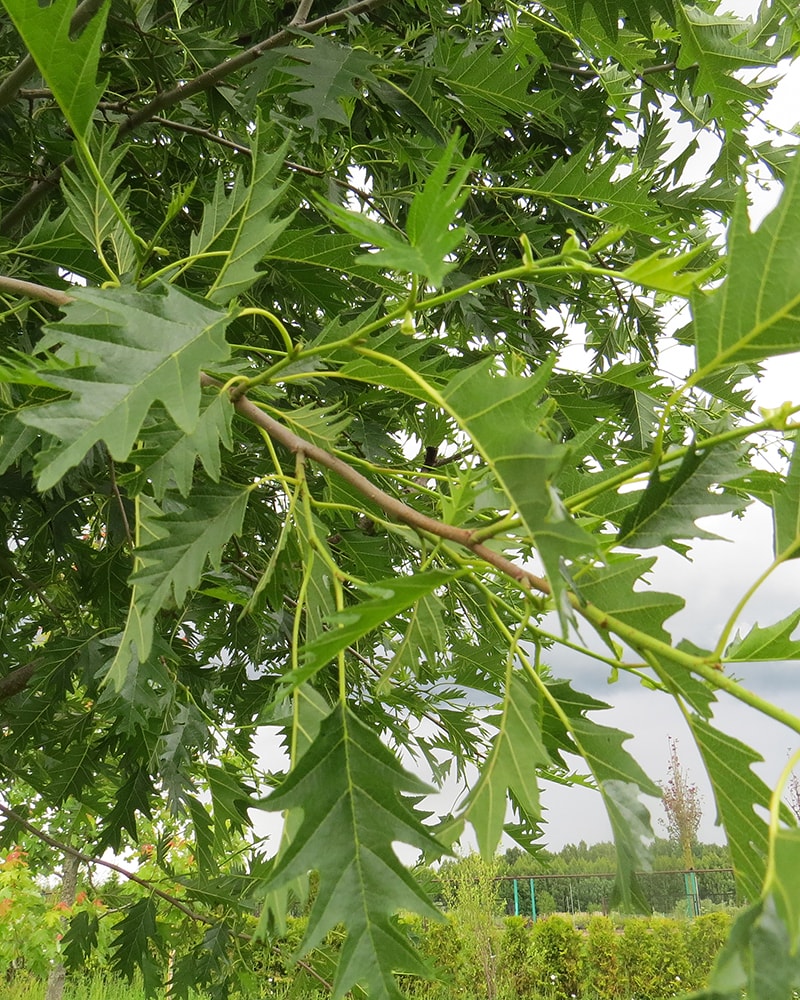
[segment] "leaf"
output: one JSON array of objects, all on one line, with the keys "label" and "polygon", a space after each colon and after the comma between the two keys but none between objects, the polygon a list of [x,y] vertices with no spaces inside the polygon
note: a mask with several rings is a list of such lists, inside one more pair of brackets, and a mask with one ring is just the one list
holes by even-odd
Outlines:
[{"label": "leaf", "polygon": [[454,136],[437,161],[434,169],[412,201],[406,227],[408,242],[404,242],[388,225],[378,223],[364,214],[349,212],[331,202],[321,202],[320,206],[332,220],[344,229],[379,248],[379,252],[362,256],[357,260],[362,264],[424,276],[435,288],[440,286],[446,274],[457,265],[445,259],[463,241],[465,229],[452,224],[470,192],[465,185],[471,164],[464,162],[451,169],[457,150],[458,137]]},{"label": "leaf", "polygon": [[75,134],[84,138],[88,131],[97,105],[105,91],[106,81],[97,86],[97,70],[106,21],[111,5],[105,1],[76,37],[72,38],[71,21],[76,6],[69,0],[56,0],[46,7],[24,0],[1,0]]},{"label": "leaf", "polygon": [[229,845],[236,834],[241,834],[249,825],[248,809],[257,805],[252,796],[254,790],[243,782],[232,767],[205,764],[205,774],[211,796],[214,822],[214,840],[217,850]]},{"label": "leaf", "polygon": [[582,600],[594,604],[608,614],[619,619],[637,630],[670,643],[670,636],[663,626],[664,621],[682,609],[685,601],[677,595],[634,588],[652,568],[656,562],[655,557],[644,557],[621,555],[610,559],[607,566],[587,570],[580,575],[579,592]]},{"label": "leaf", "polygon": [[638,503],[625,517],[620,528],[618,543],[628,548],[645,549],[663,544],[685,554],[689,547],[679,543],[679,539],[712,538],[720,537],[694,524],[697,518],[733,512],[740,513],[749,502],[736,493],[720,491],[719,487],[741,474],[741,450],[734,447],[719,447],[705,450],[690,449],[675,472],[667,478],[662,478],[662,471],[656,468],[651,475]]},{"label": "leaf", "polygon": [[325,119],[347,126],[349,119],[342,105],[361,96],[363,82],[375,80],[372,70],[377,62],[377,57],[368,52],[344,46],[324,37],[312,37],[306,44],[286,50],[287,58],[280,69],[307,86],[292,89],[291,99],[310,108],[310,114],[297,120],[297,125],[309,127],[317,135],[320,122]]},{"label": "leaf", "polygon": [[154,996],[162,985],[159,970],[153,952],[159,953],[161,946],[161,937],[156,920],[156,906],[154,897],[147,896],[129,905],[124,909],[122,919],[117,922],[114,929],[116,936],[112,944],[112,968],[119,974],[132,980],[137,970],[141,972],[146,995],[149,997]]},{"label": "leaf", "polygon": [[800,641],[790,638],[800,623],[800,610],[797,610],[776,623],[762,628],[756,623],[744,637],[737,634],[725,651],[723,659],[727,662],[781,661],[800,660]]},{"label": "leaf", "polygon": [[424,794],[429,790],[417,777],[407,774],[373,731],[340,704],[322,721],[318,735],[276,792],[265,801],[268,809],[301,809],[304,815],[299,829],[277,864],[269,887],[276,889],[315,868],[319,874],[319,887],[299,954],[303,955],[320,943],[337,924],[344,924],[348,933],[342,947],[332,995],[335,1000],[360,983],[374,1000],[402,1000],[393,972],[409,972],[424,976],[428,974],[406,936],[391,918],[402,907],[440,920],[440,915],[393,852],[393,842],[405,843],[438,856],[443,850],[423,826],[401,793]]},{"label": "leaf", "polygon": [[549,727],[561,745],[569,751],[570,743],[557,736],[560,729],[565,730],[593,775],[604,801],[611,825],[617,852],[617,872],[614,888],[614,896],[623,908],[650,909],[636,879],[636,872],[650,869],[649,846],[654,838],[648,810],[640,800],[640,793],[660,797],[661,791],[647,776],[636,761],[622,746],[631,735],[617,729],[600,725],[587,718],[586,712],[607,709],[611,706],[574,690],[568,682],[557,681],[547,684],[547,691],[554,704],[545,703],[545,712],[550,716]]},{"label": "leaf", "polygon": [[732,926],[727,940],[718,956],[707,988],[693,995],[693,1000],[739,1000],[743,995],[756,1000],[793,1000],[796,989],[800,984],[800,956],[792,952],[786,926],[778,913],[773,896],[768,896],[765,900],[760,899],[739,915]]},{"label": "leaf", "polygon": [[654,289],[672,295],[687,297],[693,290],[713,276],[721,269],[718,261],[698,270],[688,268],[699,256],[704,256],[708,251],[710,243],[703,243],[686,252],[676,255],[664,249],[660,249],[649,256],[638,260],[620,272],[620,277],[646,288]]},{"label": "leaf", "polygon": [[752,900],[759,898],[764,879],[768,844],[768,824],[756,810],[769,814],[771,790],[752,770],[752,764],[762,762],[762,757],[743,743],[696,717],[691,715],[689,721],[711,782],[718,811],[718,821],[723,824],[730,848],[738,887],[745,898]]},{"label": "leaf", "polygon": [[208,293],[208,300],[224,305],[251,286],[259,276],[256,266],[261,262],[274,242],[291,220],[292,215],[281,218],[273,217],[291,182],[276,183],[277,176],[283,167],[288,141],[272,154],[262,151],[263,125],[256,130],[253,141],[249,184],[238,174],[231,190],[221,171],[218,175],[212,201],[206,204],[199,231],[190,238],[190,255],[214,254],[210,262],[200,259],[194,266],[216,267],[221,257],[222,263]]},{"label": "leaf", "polygon": [[286,680],[294,685],[303,683],[329,663],[343,650],[413,605],[423,597],[454,580],[458,574],[444,571],[433,570],[411,576],[396,577],[376,583],[364,588],[367,592],[377,595],[371,600],[365,601],[328,616],[328,630],[306,644],[302,649],[303,664],[299,670],[287,676]]},{"label": "leaf", "polygon": [[507,688],[500,713],[487,718],[486,722],[495,726],[497,731],[492,742],[490,754],[481,769],[479,777],[464,805],[463,817],[469,820],[474,828],[480,852],[487,861],[493,858],[503,830],[508,804],[508,791],[512,792],[516,801],[529,819],[541,820],[537,768],[547,768],[552,763],[542,741],[539,723],[540,707],[527,679],[514,673]]},{"label": "leaf", "polygon": [[774,552],[776,558],[797,557],[800,553],[800,449],[795,441],[788,474],[781,488],[772,492],[772,500],[774,527]]},{"label": "leaf", "polygon": [[143,529],[153,540],[136,549],[136,569],[130,579],[133,589],[128,619],[122,641],[107,678],[118,691],[124,682],[128,667],[133,657],[145,661],[150,653],[155,616],[170,599],[180,606],[188,592],[199,584],[207,559],[215,568],[219,567],[223,549],[232,535],[240,533],[250,490],[219,486],[196,488],[184,504],[172,503],[171,508],[160,511],[154,504],[142,510]]},{"label": "leaf", "polygon": [[[468,434],[494,473],[512,508],[518,512],[544,563],[550,584],[557,598],[566,591],[561,575],[561,560],[594,551],[596,543],[569,515],[552,484],[569,453],[566,446],[548,440],[539,431],[550,413],[543,395],[551,370],[551,364],[542,364],[534,376],[527,378],[492,375],[494,363],[491,359],[463,371],[453,378],[442,395],[450,412]],[[564,613],[564,605],[559,601],[559,611]]]},{"label": "leaf", "polygon": [[704,376],[720,368],[744,362],[756,362],[774,356],[800,350],[800,157],[794,157],[779,204],[765,219],[755,233],[750,232],[745,198],[743,194],[738,198],[728,239],[728,276],[720,288],[710,292],[695,292],[691,297],[698,368]]},{"label": "leaf", "polygon": [[47,382],[71,394],[68,399],[26,408],[18,416],[23,423],[54,436],[59,441],[39,455],[36,466],[39,490],[49,490],[102,439],[115,461],[127,461],[151,405],[160,400],[179,428],[187,434],[193,432],[200,415],[200,373],[204,367],[227,359],[229,351],[223,335],[230,317],[171,286],[162,286],[147,293],[130,289],[82,289],[75,292],[76,302],[66,307],[64,319],[50,326],[40,351],[59,344],[56,356],[73,365],[77,359],[84,367],[59,374],[47,372]]},{"label": "leaf", "polygon": [[99,917],[82,909],[71,917],[68,928],[61,941],[62,952],[64,956],[64,963],[67,968],[73,970],[84,970],[88,960],[96,948],[98,943]]},{"label": "leaf", "polygon": [[119,208],[124,209],[130,192],[124,173],[119,173],[119,166],[130,150],[128,146],[116,146],[116,132],[104,132],[90,145],[95,167],[102,178],[103,186],[89,167],[82,151],[77,149],[78,174],[65,165],[62,169],[62,188],[69,211],[69,222],[83,236],[100,258],[103,253],[104,245],[113,235],[119,274],[123,274],[132,268],[137,257],[129,236],[123,229],[106,192],[110,192]]},{"label": "leaf", "polygon": [[160,407],[154,406],[150,412],[150,421],[140,431],[142,446],[136,452],[137,472],[126,479],[126,484],[136,493],[149,481],[155,498],[161,500],[168,489],[176,488],[184,498],[191,492],[196,461],[200,461],[210,479],[219,482],[221,470],[220,443],[228,450],[232,449],[231,422],[233,409],[229,395],[215,390],[209,390],[202,393],[199,419],[193,431],[187,434],[174,425]]},{"label": "leaf", "polygon": [[775,834],[772,845],[773,863],[766,888],[774,897],[777,910],[788,932],[791,953],[797,956],[800,939],[800,830],[793,828],[779,828]]}]

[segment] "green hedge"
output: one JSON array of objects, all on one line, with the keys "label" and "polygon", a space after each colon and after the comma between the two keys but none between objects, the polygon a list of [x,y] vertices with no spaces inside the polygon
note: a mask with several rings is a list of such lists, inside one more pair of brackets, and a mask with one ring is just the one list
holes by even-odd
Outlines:
[{"label": "green hedge", "polygon": [[526,917],[509,917],[495,925],[491,942],[496,960],[493,981],[487,983],[472,965],[475,946],[456,919],[440,925],[409,917],[404,923],[420,945],[439,981],[427,982],[408,977],[403,984],[408,997],[435,1000],[571,1000],[662,1000],[700,988],[705,982],[716,955],[729,930],[731,919],[727,913],[709,913],[688,921],[659,917],[629,917],[615,921],[605,916],[592,916],[585,928],[577,928],[569,918],[553,914],[532,924]]}]

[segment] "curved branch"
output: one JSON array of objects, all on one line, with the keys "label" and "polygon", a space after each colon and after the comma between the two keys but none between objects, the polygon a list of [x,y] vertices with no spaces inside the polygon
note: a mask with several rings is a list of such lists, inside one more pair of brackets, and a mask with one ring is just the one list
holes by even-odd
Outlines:
[{"label": "curved branch", "polygon": [[[156,118],[162,110],[180,103],[190,97],[214,87],[224,79],[255,61],[266,52],[288,43],[295,37],[296,29],[290,26],[265,39],[232,58],[227,59],[192,79],[159,93],[146,105],[133,113],[119,127],[117,138],[121,138],[143,124]],[[7,234],[13,231],[29,210],[43,197],[58,185],[63,167],[73,165],[75,157],[70,157],[53,170],[30,190],[5,214],[0,225],[0,232]],[[383,5],[388,0],[359,0],[349,6],[306,22],[302,26],[303,33],[315,33]]]},{"label": "curved branch", "polygon": [[41,660],[36,659],[14,669],[8,674],[0,679],[0,702],[4,701],[19,693],[26,688]]}]

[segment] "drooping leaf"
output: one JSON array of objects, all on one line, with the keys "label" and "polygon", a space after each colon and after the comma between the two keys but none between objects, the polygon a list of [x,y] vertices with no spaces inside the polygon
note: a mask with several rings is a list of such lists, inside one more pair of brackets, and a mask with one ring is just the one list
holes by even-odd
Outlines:
[{"label": "drooping leaf", "polygon": [[623,745],[631,735],[614,728],[600,725],[587,717],[587,712],[608,709],[609,705],[574,690],[568,682],[557,681],[547,684],[549,698],[544,701],[545,720],[542,727],[549,733],[548,740],[554,742],[557,749],[577,749],[590,771],[603,798],[613,832],[617,855],[617,871],[613,895],[625,909],[648,910],[648,905],[636,877],[636,872],[648,870],[651,865],[649,848],[654,837],[648,810],[641,800],[641,794],[659,797],[661,792]]},{"label": "drooping leaf", "polygon": [[764,879],[768,844],[768,825],[761,812],[768,815],[771,790],[752,770],[752,765],[761,761],[761,756],[740,741],[697,717],[690,717],[690,724],[710,779],[718,811],[718,819],[724,826],[731,852],[737,883],[744,897],[755,901],[760,895]]},{"label": "drooping leaf", "polygon": [[512,793],[527,817],[534,821],[541,818],[537,769],[549,767],[551,760],[542,741],[539,722],[540,712],[538,701],[527,679],[514,673],[504,697],[501,712],[485,720],[497,728],[489,756],[482,766],[479,777],[465,802],[463,815],[473,826],[481,853],[487,861],[493,858],[503,830],[508,806],[508,792]]},{"label": "drooping leaf", "polygon": [[71,28],[72,17],[75,12],[75,4],[70,0],[58,0],[46,6],[21,0],[3,0],[3,4],[31,54],[75,134],[84,137],[88,131],[97,105],[105,89],[105,82],[97,85],[97,71],[105,26],[111,3],[103,3],[91,19],[74,38]]},{"label": "drooping leaf", "polygon": [[421,794],[429,790],[419,779],[404,771],[376,734],[348,711],[340,705],[321,723],[319,734],[277,791],[266,800],[269,809],[301,809],[304,815],[299,829],[276,865],[271,884],[274,890],[313,869],[319,872],[319,887],[300,954],[316,946],[340,922],[347,928],[333,990],[335,1000],[359,983],[377,1000],[399,1000],[402,996],[392,973],[404,971],[426,976],[428,972],[392,916],[402,907],[437,918],[439,914],[394,853],[392,842],[402,842],[437,856],[442,850],[403,798],[403,794]]},{"label": "drooping leaf", "polygon": [[153,504],[143,512],[142,529],[151,540],[136,550],[136,569],[131,579],[133,590],[127,624],[116,656],[106,680],[119,689],[125,681],[128,666],[132,658],[143,662],[150,654],[154,621],[157,613],[171,599],[179,606],[189,590],[198,585],[207,561],[218,568],[224,547],[232,536],[240,532],[250,491],[219,486],[212,489],[196,488],[184,504],[172,503],[171,509],[160,510]]},{"label": "drooping leaf", "polygon": [[137,972],[141,974],[147,997],[154,996],[162,984],[156,956],[160,950],[161,938],[156,919],[157,913],[154,896],[147,896],[127,906],[122,917],[115,926],[116,937],[112,943],[112,966],[117,973],[132,980]]},{"label": "drooping leaf", "polygon": [[782,199],[755,232],[751,234],[744,195],[738,199],[728,239],[728,275],[721,287],[710,292],[697,292],[692,296],[693,328],[699,370],[709,375],[717,369],[744,361],[751,362],[800,350],[800,242],[800,157],[796,157],[787,175]]},{"label": "drooping leaf", "polygon": [[59,344],[56,355],[69,364],[81,364],[74,371],[45,375],[50,384],[70,394],[70,398],[24,409],[18,417],[23,423],[54,436],[58,443],[40,454],[37,461],[38,488],[49,490],[101,440],[116,461],[127,461],[149,409],[157,400],[163,403],[173,421],[184,433],[192,433],[200,416],[200,370],[228,358],[229,351],[223,335],[229,318],[223,313],[193,299],[173,286],[163,286],[144,292],[131,289],[83,289],[75,292],[76,302],[66,308],[64,319],[50,326],[41,350]]}]

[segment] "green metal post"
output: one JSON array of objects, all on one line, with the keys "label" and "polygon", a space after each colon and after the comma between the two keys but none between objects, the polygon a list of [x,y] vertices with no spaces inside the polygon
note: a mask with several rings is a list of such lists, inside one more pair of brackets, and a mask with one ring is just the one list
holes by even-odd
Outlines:
[{"label": "green metal post", "polygon": [[531,912],[533,922],[536,922],[537,918],[536,906],[535,902],[534,881],[533,877],[529,880],[530,888]]},{"label": "green metal post", "polygon": [[519,915],[519,902],[518,879],[514,877],[513,882],[514,908],[514,915],[517,916]]}]

